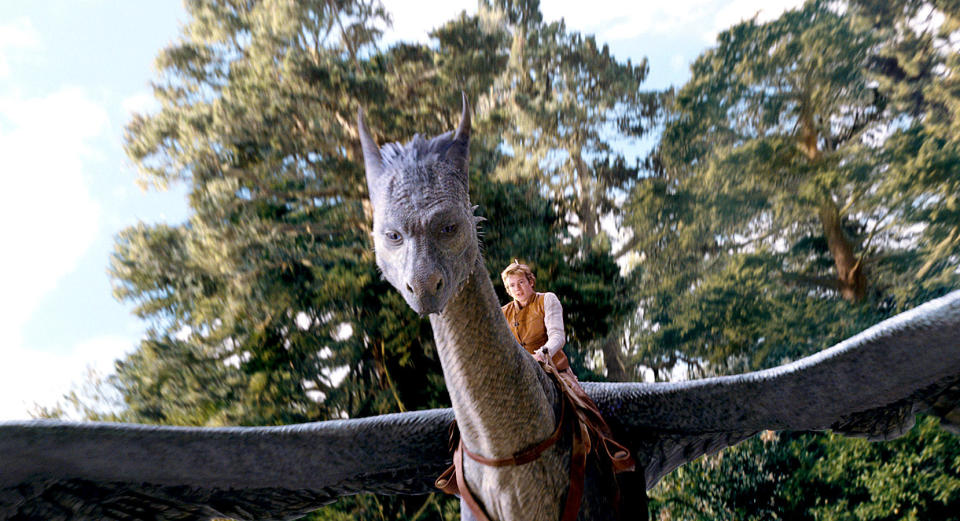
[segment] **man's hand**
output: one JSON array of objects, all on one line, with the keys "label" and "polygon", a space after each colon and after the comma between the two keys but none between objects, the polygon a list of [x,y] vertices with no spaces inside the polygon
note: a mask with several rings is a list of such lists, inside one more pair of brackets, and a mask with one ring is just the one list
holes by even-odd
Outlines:
[{"label": "man's hand", "polygon": [[533,355],[536,360],[542,363],[546,363],[549,358],[549,353],[548,349],[544,347],[539,350],[535,351]]}]

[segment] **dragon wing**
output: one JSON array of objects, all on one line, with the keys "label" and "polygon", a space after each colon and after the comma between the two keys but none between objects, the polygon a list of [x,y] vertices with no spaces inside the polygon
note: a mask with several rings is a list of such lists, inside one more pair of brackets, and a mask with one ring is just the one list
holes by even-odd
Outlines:
[{"label": "dragon wing", "polygon": [[[364,492],[384,494],[418,494],[433,491],[433,481],[450,462],[445,439],[453,411],[446,409],[280,427],[185,428],[111,424],[77,424],[43,421],[0,424],[0,518],[71,519],[75,518],[136,519],[146,515],[162,519],[206,519],[219,516],[241,519],[294,519],[342,496]],[[941,416],[943,426],[956,429],[960,424],[960,291],[890,319],[816,355],[773,369],[735,376],[662,384],[584,384],[617,434],[634,452],[649,487],[673,469],[704,454],[740,442],[762,430],[829,430],[874,439],[890,439],[908,430],[917,412],[930,409]]]},{"label": "dragon wing", "polygon": [[340,420],[279,427],[187,428],[101,423],[73,423],[37,421],[0,424],[0,519],[208,519],[215,516],[243,519],[294,519],[335,500],[340,496],[366,492],[385,494],[421,494],[434,491],[433,482],[450,462],[446,442],[451,409],[394,414],[355,420]]},{"label": "dragon wing", "polygon": [[894,439],[911,428],[917,412],[930,411],[941,417],[941,425],[960,433],[960,290],[889,319],[833,347],[801,360],[771,369],[734,376],[670,383],[638,384],[584,384],[585,389],[593,397],[614,430],[635,453],[638,465],[643,467],[648,488],[673,469],[700,456],[740,442],[763,430],[824,430],[876,440]]}]

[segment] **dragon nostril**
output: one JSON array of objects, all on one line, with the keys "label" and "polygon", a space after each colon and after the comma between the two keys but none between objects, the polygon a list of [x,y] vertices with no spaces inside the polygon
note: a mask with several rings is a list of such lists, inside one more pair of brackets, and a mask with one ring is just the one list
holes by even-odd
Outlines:
[{"label": "dragon nostril", "polygon": [[443,279],[441,278],[437,281],[436,290],[435,290],[438,294],[439,292],[443,286]]},{"label": "dragon nostril", "polygon": [[407,283],[406,286],[407,291],[411,293],[414,293],[414,291],[412,287],[411,287],[409,283]]}]

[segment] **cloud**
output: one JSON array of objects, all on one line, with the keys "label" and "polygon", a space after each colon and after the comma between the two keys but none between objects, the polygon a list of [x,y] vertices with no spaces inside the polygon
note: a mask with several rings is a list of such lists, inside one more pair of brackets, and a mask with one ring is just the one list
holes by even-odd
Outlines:
[{"label": "cloud", "polygon": [[712,42],[718,33],[742,21],[752,19],[755,15],[759,24],[774,20],[787,10],[800,7],[804,2],[796,0],[735,0],[729,2],[714,14],[712,27],[703,35],[706,40]]},{"label": "cloud", "polygon": [[0,24],[0,78],[8,77],[10,73],[10,63],[9,54],[13,51],[32,50],[40,47],[40,39],[37,32],[28,18],[21,17],[9,22]]},{"label": "cloud", "polygon": [[545,20],[550,21],[564,18],[568,27],[578,31],[596,34],[603,41],[628,39],[647,34],[661,34],[672,32],[702,15],[714,2],[707,0],[675,0],[667,2],[622,2],[611,0],[595,0],[591,2],[581,2],[570,0],[563,0],[554,2],[545,2],[541,7]]},{"label": "cloud", "polygon": [[690,65],[690,59],[686,56],[682,54],[676,54],[671,57],[670,66],[674,72],[678,73],[682,73],[686,71]]},{"label": "cloud", "polygon": [[[626,40],[643,36],[670,34],[688,34],[695,38],[699,35],[704,43],[713,43],[719,32],[742,20],[751,18],[759,12],[759,21],[767,21],[777,17],[786,9],[798,7],[803,4],[803,0],[673,0],[666,2],[622,2],[618,0],[594,0],[586,3],[581,0],[552,0],[539,5],[544,18],[548,22],[564,19],[568,28],[583,33],[594,34],[602,41]],[[472,13],[476,13],[476,2],[469,0],[425,0],[419,9],[411,9],[407,3],[395,1],[385,3],[393,18],[393,26],[386,36],[388,43],[398,40],[428,42],[427,32],[455,16],[462,10]]]},{"label": "cloud", "polygon": [[109,122],[106,110],[90,100],[79,88],[66,88],[47,96],[28,98],[0,93],[0,155],[3,159],[4,188],[0,193],[0,221],[2,225],[3,267],[0,271],[0,285],[5,295],[0,301],[0,332],[5,346],[19,346],[21,328],[45,294],[54,289],[60,279],[73,270],[77,262],[95,240],[101,209],[91,195],[84,174],[85,161],[97,154],[89,142],[103,133]]},{"label": "cloud", "polygon": [[51,407],[61,401],[63,396],[84,384],[81,380],[85,370],[90,370],[99,375],[112,374],[114,361],[133,349],[136,341],[118,336],[104,336],[84,340],[71,347],[68,351],[45,351],[17,346],[3,352],[4,363],[0,367],[0,421],[29,419],[28,411],[32,411],[36,405]]},{"label": "cloud", "polygon": [[135,94],[128,96],[121,101],[121,106],[128,115],[137,114],[146,114],[153,113],[160,109],[160,105],[153,93],[148,91],[142,91]]},{"label": "cloud", "polygon": [[577,31],[595,34],[602,41],[624,40],[645,36],[663,34],[678,34],[700,35],[705,43],[712,43],[719,32],[744,19],[749,19],[760,10],[762,22],[778,16],[786,9],[802,5],[802,0],[675,0],[665,2],[640,2],[624,3],[612,0],[596,0],[589,2],[569,0],[558,0],[543,3],[541,7],[545,19],[549,21],[564,18],[568,27]]},{"label": "cloud", "polygon": [[396,41],[414,41],[424,43],[429,43],[428,32],[442,24],[452,19],[464,10],[470,13],[476,13],[478,3],[474,0],[422,0],[415,3],[411,2],[385,2],[385,6],[393,19],[392,28],[388,29],[385,35],[385,40],[389,43]]}]

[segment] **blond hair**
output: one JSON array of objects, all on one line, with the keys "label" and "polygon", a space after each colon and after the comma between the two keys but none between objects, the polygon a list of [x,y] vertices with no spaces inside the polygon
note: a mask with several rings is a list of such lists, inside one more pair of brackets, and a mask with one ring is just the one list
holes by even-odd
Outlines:
[{"label": "blond hair", "polygon": [[506,269],[504,269],[501,274],[501,278],[506,288],[507,285],[507,278],[510,276],[520,274],[524,275],[532,285],[535,283],[536,278],[528,265],[520,263],[516,258]]}]

